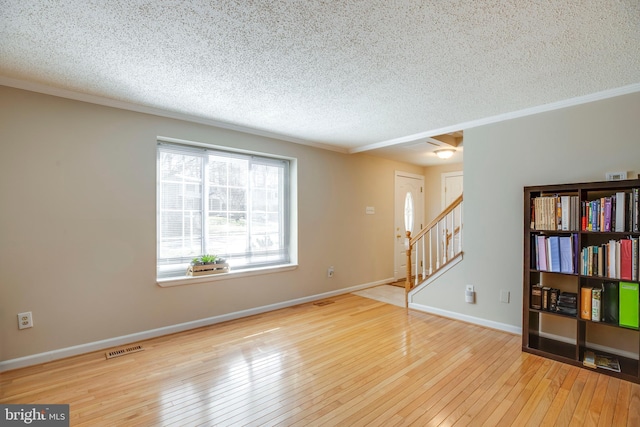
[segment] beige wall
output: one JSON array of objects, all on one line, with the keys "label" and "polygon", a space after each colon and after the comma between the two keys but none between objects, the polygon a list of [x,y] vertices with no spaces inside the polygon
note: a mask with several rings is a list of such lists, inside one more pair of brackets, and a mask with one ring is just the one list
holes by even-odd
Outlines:
[{"label": "beige wall", "polygon": [[[530,185],[598,181],[604,180],[606,171],[628,171],[634,179],[640,170],[640,93],[624,96],[465,130],[464,191],[464,261],[416,296],[414,302],[439,309],[520,328],[522,313],[523,215],[523,187]],[[464,303],[464,284],[475,284],[478,302],[472,305]],[[498,301],[501,289],[511,291],[511,301],[508,305]]]},{"label": "beige wall", "polygon": [[[393,277],[393,198],[395,169],[420,174],[422,168],[365,155],[347,155],[203,125],[73,101],[0,86],[0,140],[3,146],[0,161],[0,361],[22,357],[320,294]],[[299,267],[292,271],[167,288],[158,287],[155,280],[156,232],[156,137],[171,137],[298,158],[298,197]],[[16,314],[23,311],[33,311],[35,328],[18,331]],[[335,266],[335,278],[326,278],[326,268]],[[365,215],[365,206],[375,206],[376,215]]]}]

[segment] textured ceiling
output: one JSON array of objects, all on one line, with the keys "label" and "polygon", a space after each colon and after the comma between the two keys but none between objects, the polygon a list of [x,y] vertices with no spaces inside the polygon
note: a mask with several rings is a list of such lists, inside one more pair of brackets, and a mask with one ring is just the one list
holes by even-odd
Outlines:
[{"label": "textured ceiling", "polygon": [[533,0],[424,1],[388,0],[156,1],[128,0],[0,0],[0,77],[136,104],[273,134],[302,143],[319,143],[355,152],[439,131],[454,130],[458,125],[516,111],[640,83],[640,2],[634,0],[537,1]]}]

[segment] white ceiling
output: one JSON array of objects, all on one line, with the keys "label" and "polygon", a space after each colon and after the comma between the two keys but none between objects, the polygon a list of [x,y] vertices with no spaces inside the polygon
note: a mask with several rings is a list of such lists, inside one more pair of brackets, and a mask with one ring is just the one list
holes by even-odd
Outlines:
[{"label": "white ceiling", "polygon": [[411,1],[407,0],[246,0],[211,1],[79,0],[0,0],[0,84],[77,96],[151,108],[218,125],[346,152],[371,151],[391,156],[431,136],[449,133],[519,112],[534,111],[576,100],[640,90],[640,3],[636,0],[544,0]]}]

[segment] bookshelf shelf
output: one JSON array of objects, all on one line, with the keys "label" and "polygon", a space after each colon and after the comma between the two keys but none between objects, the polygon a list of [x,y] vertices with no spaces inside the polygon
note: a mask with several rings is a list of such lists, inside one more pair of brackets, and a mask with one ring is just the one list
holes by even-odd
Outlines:
[{"label": "bookshelf shelf", "polygon": [[[640,179],[631,180],[534,186],[524,187],[523,335],[521,347],[524,351],[634,382],[640,384],[640,318]],[[587,366],[594,353],[599,361],[611,358],[619,365],[620,371]]]}]

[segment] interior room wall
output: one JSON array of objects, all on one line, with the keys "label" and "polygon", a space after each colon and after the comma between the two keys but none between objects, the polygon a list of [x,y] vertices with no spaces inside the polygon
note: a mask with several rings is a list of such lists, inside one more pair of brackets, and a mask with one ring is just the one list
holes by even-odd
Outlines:
[{"label": "interior room wall", "polygon": [[[522,323],[523,206],[523,186],[578,182],[604,181],[606,172],[627,171],[630,178],[636,178],[639,172],[640,142],[640,92],[617,97],[465,130],[464,189],[464,261],[415,296],[415,303],[472,318],[487,320],[503,326],[519,329]],[[464,298],[465,284],[474,284],[476,292],[476,304],[466,304]],[[510,291],[510,303],[501,303],[499,299],[501,289]]]},{"label": "interior room wall", "polygon": [[[393,278],[393,226],[394,174],[397,169],[419,174],[423,168],[361,154],[349,155],[194,123],[97,105],[0,86],[0,138],[3,144],[0,159],[0,286],[0,361],[4,361],[284,302],[382,281]],[[156,284],[156,143],[158,135],[297,158],[298,177],[298,268],[290,271],[165,288]],[[22,330],[17,329],[17,312],[33,311],[34,328]],[[327,267],[335,266],[335,277],[327,278]],[[376,215],[365,215],[366,206],[374,206]]]}]

